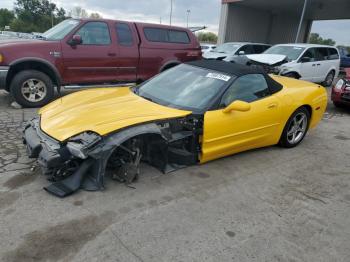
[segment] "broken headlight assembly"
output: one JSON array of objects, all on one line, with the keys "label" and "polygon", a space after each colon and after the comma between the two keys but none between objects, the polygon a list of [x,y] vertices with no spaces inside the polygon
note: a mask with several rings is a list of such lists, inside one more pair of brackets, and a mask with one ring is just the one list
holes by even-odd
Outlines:
[{"label": "broken headlight assembly", "polygon": [[350,81],[346,79],[339,79],[334,86],[335,89],[338,90],[342,90],[344,87],[344,90],[349,91],[350,91]]},{"label": "broken headlight assembly", "polygon": [[69,139],[66,146],[69,152],[74,156],[78,158],[85,159],[89,156],[88,155],[89,150],[93,148],[98,142],[102,140],[102,137],[96,133],[92,132],[85,132],[80,134]]}]

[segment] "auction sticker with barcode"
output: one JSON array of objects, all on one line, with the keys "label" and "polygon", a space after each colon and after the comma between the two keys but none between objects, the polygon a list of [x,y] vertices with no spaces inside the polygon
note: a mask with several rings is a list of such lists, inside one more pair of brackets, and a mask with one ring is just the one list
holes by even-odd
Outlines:
[{"label": "auction sticker with barcode", "polygon": [[218,79],[223,81],[227,81],[226,82],[230,80],[231,77],[227,75],[217,73],[213,73],[211,72],[207,74],[206,77],[211,78]]}]

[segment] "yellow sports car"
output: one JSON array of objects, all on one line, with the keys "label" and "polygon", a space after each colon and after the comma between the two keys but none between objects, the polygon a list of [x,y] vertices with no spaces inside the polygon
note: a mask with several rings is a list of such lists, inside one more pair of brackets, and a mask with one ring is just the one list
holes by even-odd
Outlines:
[{"label": "yellow sports car", "polygon": [[34,119],[27,124],[24,131],[24,142],[27,146],[29,157],[37,158],[45,173],[53,183],[44,189],[59,197],[67,196],[80,188],[88,190],[104,189],[104,174],[110,174],[113,178],[126,183],[132,183],[138,175],[140,161],[147,162],[164,172],[168,172],[187,166],[212,160],[246,150],[278,144],[284,147],[294,147],[302,141],[309,128],[315,127],[322,117],[327,105],[326,91],[322,86],[285,77],[268,75],[260,68],[252,66],[246,66],[214,60],[202,60],[179,65],[160,74],[138,86],[96,89],[81,91],[61,98],[42,108],[39,112],[39,118]]}]

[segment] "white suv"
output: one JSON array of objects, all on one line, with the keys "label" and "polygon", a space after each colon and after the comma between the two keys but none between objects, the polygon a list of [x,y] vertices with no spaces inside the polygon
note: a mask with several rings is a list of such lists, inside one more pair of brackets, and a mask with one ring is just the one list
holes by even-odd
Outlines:
[{"label": "white suv", "polygon": [[334,78],[338,76],[340,63],[340,58],[338,50],[334,47],[324,45],[306,44],[282,44],[273,46],[260,55],[255,56],[263,56],[265,61],[268,60],[271,55],[271,60],[276,59],[276,55],[283,55],[287,62],[279,66],[278,70],[280,75],[292,77],[318,83],[322,83],[326,86],[330,86],[332,83]]}]

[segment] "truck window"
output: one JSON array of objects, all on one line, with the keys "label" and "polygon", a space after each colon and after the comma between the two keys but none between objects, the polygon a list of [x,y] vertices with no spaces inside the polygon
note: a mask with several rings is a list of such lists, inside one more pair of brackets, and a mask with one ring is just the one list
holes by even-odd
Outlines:
[{"label": "truck window", "polygon": [[117,23],[116,25],[116,29],[118,41],[119,44],[123,46],[132,46],[133,44],[133,37],[132,32],[128,24],[124,23]]},{"label": "truck window", "polygon": [[190,40],[187,33],[184,31],[174,30],[170,30],[168,31],[169,37],[169,42],[174,43],[186,43],[184,44],[190,43]]},{"label": "truck window", "polygon": [[109,31],[108,26],[105,22],[88,22],[80,28],[75,34],[81,36],[82,40],[82,45],[108,45],[111,43]]},{"label": "truck window", "polygon": [[156,28],[144,28],[144,33],[146,37],[147,40],[153,42],[169,42],[167,30],[166,29]]},{"label": "truck window", "polygon": [[147,27],[149,28],[144,28],[144,33],[147,40],[153,42],[174,43],[186,43],[184,44],[190,43],[190,39],[187,33],[188,32],[177,30],[158,28],[153,28]]}]

